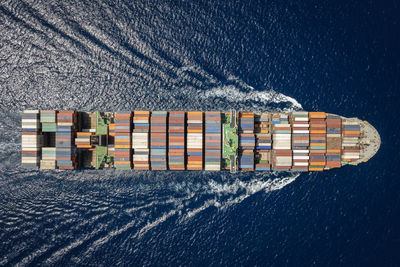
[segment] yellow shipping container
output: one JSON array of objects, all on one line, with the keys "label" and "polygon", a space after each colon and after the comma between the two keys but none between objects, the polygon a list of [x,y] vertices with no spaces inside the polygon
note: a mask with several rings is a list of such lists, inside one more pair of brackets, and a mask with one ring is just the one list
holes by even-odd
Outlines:
[{"label": "yellow shipping container", "polygon": [[190,133],[201,133],[204,131],[201,130],[187,129],[187,132]]},{"label": "yellow shipping container", "polygon": [[310,130],[310,133],[321,134],[322,133],[326,133],[326,130]]},{"label": "yellow shipping container", "polygon": [[93,134],[90,132],[77,132],[77,136],[90,136]]},{"label": "yellow shipping container", "polygon": [[342,152],[341,151],[340,149],[327,149],[327,152],[338,153]]},{"label": "yellow shipping container", "polygon": [[151,113],[148,111],[136,111],[135,109],[134,114],[136,115],[137,114],[141,114],[148,115]]},{"label": "yellow shipping container", "polygon": [[89,145],[77,145],[77,148],[90,148],[93,146]]},{"label": "yellow shipping container", "polygon": [[115,161],[115,164],[129,164],[132,162],[128,161]]},{"label": "yellow shipping container", "polygon": [[309,168],[309,171],[323,171],[323,168]]},{"label": "yellow shipping container", "polygon": [[131,145],[116,145],[113,147],[118,148],[127,148],[127,149],[131,148]]},{"label": "yellow shipping container", "polygon": [[309,162],[309,165],[321,165],[319,166],[324,165],[326,164],[325,161],[320,162],[312,161],[314,162]]},{"label": "yellow shipping container", "polygon": [[324,112],[309,112],[309,118],[319,118],[323,119],[326,118],[326,113]]}]

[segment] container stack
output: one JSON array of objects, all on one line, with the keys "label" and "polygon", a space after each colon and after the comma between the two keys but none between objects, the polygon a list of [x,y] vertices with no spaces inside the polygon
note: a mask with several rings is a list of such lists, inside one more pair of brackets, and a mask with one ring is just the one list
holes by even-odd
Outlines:
[{"label": "container stack", "polygon": [[256,157],[255,170],[258,171],[263,171],[270,170],[271,166],[271,162],[270,158],[271,152],[270,150],[257,150]]},{"label": "container stack", "polygon": [[76,153],[74,145],[73,140],[74,133],[77,120],[77,113],[74,111],[59,111],[57,114],[56,144],[56,162],[58,169],[66,169],[70,170],[76,168]]},{"label": "container stack", "polygon": [[191,112],[187,112],[187,170],[202,170],[203,166],[203,112],[197,111],[193,111]]},{"label": "container stack", "polygon": [[292,165],[292,150],[288,150],[284,149],[280,150],[279,149],[277,150],[273,150],[273,170],[278,171],[289,171]]},{"label": "container stack", "polygon": [[41,111],[40,112],[40,121],[42,125],[42,132],[56,132],[57,123],[56,122],[56,110],[43,110]]},{"label": "container stack", "polygon": [[239,114],[239,132],[242,133],[254,133],[254,112],[241,111]]},{"label": "container stack", "polygon": [[309,145],[309,133],[310,135],[308,117],[308,112],[292,112],[292,116],[291,119],[293,128],[292,132],[293,134],[293,138],[292,149],[308,149]]},{"label": "container stack", "polygon": [[255,154],[256,161],[255,166],[255,170],[261,171],[270,170],[270,151],[272,147],[272,142],[271,133],[269,132],[270,120],[270,114],[268,113],[255,114],[255,121],[256,149],[256,156]]},{"label": "container stack", "polygon": [[151,151],[150,150],[151,166],[151,170],[167,170],[167,111],[153,111],[151,114],[151,141],[150,145]]},{"label": "container stack", "polygon": [[218,110],[214,112],[205,112],[205,122],[206,120],[205,127],[205,170],[215,171],[219,171],[221,168],[221,114]]},{"label": "container stack", "polygon": [[40,152],[43,140],[42,136],[39,133],[40,127],[39,114],[39,110],[25,110],[22,114],[22,147],[22,152],[21,163],[23,167],[34,168],[38,168],[40,160]]},{"label": "container stack", "polygon": [[254,171],[254,150],[250,150],[244,149],[246,150],[241,150],[239,153],[239,166],[240,170],[245,171]]},{"label": "container stack", "polygon": [[64,111],[58,111],[57,116],[57,126],[67,126],[72,127],[72,130],[75,130],[76,125],[77,121],[77,112],[75,111],[66,110]]},{"label": "container stack", "polygon": [[75,143],[77,147],[77,148],[81,148],[86,149],[93,147],[91,146],[90,137],[93,134],[90,132],[76,132],[77,136],[75,139]]},{"label": "container stack", "polygon": [[326,159],[325,155],[326,151],[326,112],[309,112],[310,124],[310,150],[309,171],[322,171],[325,167],[326,163]]},{"label": "container stack", "polygon": [[168,137],[169,135],[168,152],[168,162],[170,170],[185,170],[185,111],[170,111],[169,114]]},{"label": "container stack", "polygon": [[135,170],[150,170],[149,157],[149,132],[150,126],[149,122],[150,118],[150,111],[134,111],[133,124],[132,140],[133,156],[133,166]]},{"label": "container stack", "polygon": [[308,171],[309,161],[309,123],[308,112],[292,112],[291,120],[292,124],[292,131],[293,141],[292,145],[293,157],[293,163],[292,170],[301,171]]},{"label": "container stack", "polygon": [[271,135],[269,132],[269,114],[267,113],[263,113],[256,116],[255,117],[255,122],[256,148],[258,150],[263,150],[267,149],[270,150],[272,145]]},{"label": "container stack", "polygon": [[255,138],[254,133],[240,133],[239,136],[239,169],[243,171],[254,171],[254,158]]},{"label": "container stack", "polygon": [[132,145],[131,142],[131,120],[132,114],[130,111],[128,111],[115,113],[114,126],[115,130],[114,147],[114,164],[116,169],[123,170],[128,170],[132,168],[131,159],[131,150]]},{"label": "container stack", "polygon": [[42,147],[42,158],[40,162],[40,169],[56,169],[56,147]]},{"label": "container stack", "polygon": [[254,150],[255,146],[255,135],[252,133],[241,133],[239,136],[239,149],[244,150]]},{"label": "container stack", "polygon": [[326,163],[326,168],[336,168],[341,167],[341,118],[336,115],[328,115],[326,119],[327,131],[327,140]]},{"label": "container stack", "polygon": [[110,123],[109,126],[109,136],[110,136],[114,137],[115,135],[115,124],[114,123]]},{"label": "container stack", "polygon": [[342,156],[341,158],[343,162],[348,162],[357,161],[360,157],[360,148],[359,144],[360,132],[360,126],[359,122],[355,121],[348,120],[344,120],[342,123]]},{"label": "container stack", "polygon": [[287,114],[273,114],[272,120],[273,144],[273,149],[276,150],[290,150],[291,148],[291,126],[289,123]]},{"label": "container stack", "polygon": [[298,149],[292,150],[293,154],[293,163],[292,170],[297,171],[308,171],[309,165],[309,152],[308,148],[306,149]]},{"label": "container stack", "polygon": [[280,171],[286,171],[290,169],[292,165],[292,159],[291,140],[292,132],[290,123],[289,125],[288,114],[272,114],[272,122],[273,144],[273,169]]},{"label": "container stack", "polygon": [[239,169],[243,171],[254,171],[254,154],[255,144],[254,125],[255,117],[254,112],[242,111],[239,114]]},{"label": "container stack", "polygon": [[254,130],[255,133],[268,134],[269,132],[270,118],[270,114],[268,113],[261,113],[259,114],[255,114],[254,117],[255,124],[254,125],[255,129]]}]

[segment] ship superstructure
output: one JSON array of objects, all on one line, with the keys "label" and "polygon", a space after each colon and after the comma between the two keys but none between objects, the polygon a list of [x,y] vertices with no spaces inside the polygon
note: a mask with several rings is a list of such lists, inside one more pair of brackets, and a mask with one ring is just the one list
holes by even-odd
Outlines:
[{"label": "ship superstructure", "polygon": [[322,171],[349,165],[355,165],[368,160],[377,152],[380,146],[380,137],[376,129],[367,122],[354,118],[348,118],[324,112],[309,112],[301,111],[282,113],[263,113],[248,111],[231,111],[227,112],[213,111],[158,111],[86,112],[71,110],[27,110],[22,113],[22,166],[42,169],[113,168],[124,170],[198,170],[214,171],[227,170],[232,172],[241,171]]}]

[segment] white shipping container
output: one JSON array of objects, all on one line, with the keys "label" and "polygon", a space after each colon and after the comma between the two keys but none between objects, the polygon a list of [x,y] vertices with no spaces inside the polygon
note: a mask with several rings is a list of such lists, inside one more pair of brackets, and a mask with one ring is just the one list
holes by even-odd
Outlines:
[{"label": "white shipping container", "polygon": [[147,152],[148,154],[149,150],[148,148],[139,148],[134,150],[136,152]]},{"label": "white shipping container", "polygon": [[346,144],[342,143],[342,147],[354,147],[359,145],[356,143],[350,143]]},{"label": "white shipping container", "polygon": [[341,134],[326,134],[327,137],[341,137]]},{"label": "white shipping container", "polygon": [[40,124],[39,123],[37,124],[32,124],[26,125],[28,124],[24,124],[20,127],[22,127],[22,129],[38,129],[40,128]]},{"label": "white shipping container", "polygon": [[341,124],[346,125],[360,125],[360,123],[355,121],[355,122],[350,121],[346,121]]},{"label": "white shipping container", "polygon": [[56,160],[56,155],[42,155],[42,160]]},{"label": "white shipping container", "polygon": [[138,167],[136,168],[143,167],[148,168],[149,166],[149,164],[135,164],[134,167]]},{"label": "white shipping container", "polygon": [[31,145],[40,145],[42,144],[41,140],[30,140],[28,141],[24,141],[20,144],[22,144],[22,146]]},{"label": "white shipping container", "polygon": [[307,127],[308,129],[309,125],[310,124],[293,124],[293,127]]},{"label": "white shipping container", "polygon": [[257,142],[257,145],[260,146],[268,146],[272,144],[270,143],[261,143]]},{"label": "white shipping container", "polygon": [[202,147],[202,145],[189,145],[188,143],[187,148],[190,149],[201,149]]},{"label": "white shipping container", "polygon": [[39,147],[24,147],[23,146],[22,151],[39,151],[42,149]]},{"label": "white shipping container", "polygon": [[308,134],[309,132],[309,130],[293,130],[293,133],[297,133]]},{"label": "white shipping container", "polygon": [[25,141],[32,141],[39,140],[41,139],[40,135],[22,135],[21,140],[22,138],[22,142]]},{"label": "white shipping container", "polygon": [[206,164],[205,166],[205,170],[212,171],[220,171],[220,165],[210,165]]},{"label": "white shipping container", "polygon": [[193,143],[202,142],[202,138],[187,138],[187,143]]},{"label": "white shipping container", "polygon": [[345,154],[344,152],[342,156],[359,156],[360,154],[361,153],[353,152],[345,152]]},{"label": "white shipping container", "polygon": [[293,156],[293,159],[297,159],[308,160],[309,158],[309,156]]},{"label": "white shipping container", "polygon": [[132,144],[132,148],[135,149],[139,149],[148,148],[148,144]]},{"label": "white shipping container", "polygon": [[276,139],[291,139],[291,134],[274,134],[273,137],[274,141]]},{"label": "white shipping container", "polygon": [[309,153],[309,150],[293,150],[293,153]]},{"label": "white shipping container", "polygon": [[38,144],[38,145],[42,143],[41,141],[43,140],[39,139],[33,139],[31,140],[25,140],[21,142],[22,145],[37,144]]},{"label": "white shipping container", "polygon": [[304,111],[295,111],[291,113],[293,114],[291,115],[307,115],[308,117],[308,112]]},{"label": "white shipping container", "polygon": [[132,157],[132,160],[137,161],[148,161],[149,157],[148,155],[135,155],[135,153]]},{"label": "white shipping container", "polygon": [[275,166],[280,167],[292,166],[292,164],[290,163],[286,163],[276,162]]},{"label": "white shipping container", "polygon": [[290,146],[277,146],[272,149],[276,150],[289,150],[290,148]]},{"label": "white shipping container", "polygon": [[301,117],[298,117],[294,118],[294,121],[304,121],[308,122],[309,119],[307,118]]},{"label": "white shipping container", "polygon": [[22,157],[21,160],[22,163],[38,163],[40,162],[40,158],[38,157]]},{"label": "white shipping container", "polygon": [[35,144],[23,144],[22,146],[22,150],[26,150],[26,148],[39,148],[39,145]]},{"label": "white shipping container", "polygon": [[40,122],[40,120],[38,119],[22,119],[22,123],[25,124],[25,123],[28,124],[32,123],[35,124]]},{"label": "white shipping container", "polygon": [[274,140],[273,145],[290,145],[291,143],[291,141],[289,140],[284,140],[276,139],[278,140]]},{"label": "white shipping container", "polygon": [[187,120],[187,123],[203,123],[203,121],[201,120]]},{"label": "white shipping container", "polygon": [[342,155],[342,159],[359,159],[359,155],[357,156],[346,155]]},{"label": "white shipping container", "polygon": [[143,138],[147,138],[148,134],[149,133],[139,133],[136,132],[132,133],[132,138],[141,138],[139,137]]},{"label": "white shipping container", "polygon": [[288,127],[290,127],[290,124],[274,124],[275,128]]},{"label": "white shipping container", "polygon": [[54,147],[43,147],[42,150],[44,151],[55,152],[56,150],[56,148]]},{"label": "white shipping container", "polygon": [[343,138],[342,141],[342,143],[358,143],[358,138],[350,138],[352,139],[348,138]]},{"label": "white shipping container", "polygon": [[294,162],[294,166],[307,166],[310,164],[307,162]]},{"label": "white shipping container", "polygon": [[54,123],[57,121],[54,119],[40,119],[40,122],[45,123]]},{"label": "white shipping container", "polygon": [[201,137],[204,135],[201,133],[187,133],[187,136],[190,137],[190,136],[197,137]]},{"label": "white shipping container", "polygon": [[39,112],[39,110],[24,110],[23,113],[25,113],[38,114]]}]

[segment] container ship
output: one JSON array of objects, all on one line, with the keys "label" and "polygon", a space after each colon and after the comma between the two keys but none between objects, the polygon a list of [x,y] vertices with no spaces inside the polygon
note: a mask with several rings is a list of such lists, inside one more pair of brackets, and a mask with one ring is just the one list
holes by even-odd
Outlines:
[{"label": "container ship", "polygon": [[193,170],[218,171],[225,170],[234,173],[238,171],[288,171],[295,172],[322,171],[349,165],[357,165],[368,160],[375,155],[380,146],[380,136],[374,127],[367,122],[354,118],[348,118],[324,112],[309,112],[301,111],[281,113],[262,113],[247,111],[232,111],[228,112],[212,111],[158,111],[86,112],[71,110],[25,110],[22,114],[22,166],[39,169],[55,169],[66,170],[90,168],[94,169],[113,168],[121,170]]}]

